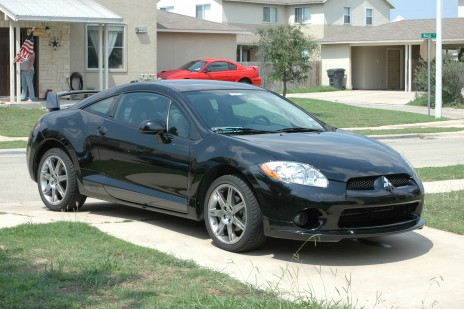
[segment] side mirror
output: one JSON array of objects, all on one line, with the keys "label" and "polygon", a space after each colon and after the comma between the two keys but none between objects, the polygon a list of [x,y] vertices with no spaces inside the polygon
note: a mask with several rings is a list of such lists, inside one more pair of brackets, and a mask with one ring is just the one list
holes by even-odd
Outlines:
[{"label": "side mirror", "polygon": [[144,134],[158,134],[166,131],[166,124],[162,121],[156,120],[146,120],[141,123],[139,127],[139,131]]}]

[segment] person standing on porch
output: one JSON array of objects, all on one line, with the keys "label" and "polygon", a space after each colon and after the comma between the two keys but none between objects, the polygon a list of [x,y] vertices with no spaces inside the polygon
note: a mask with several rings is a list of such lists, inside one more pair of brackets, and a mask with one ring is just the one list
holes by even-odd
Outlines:
[{"label": "person standing on porch", "polygon": [[34,69],[35,53],[33,52],[26,61],[20,63],[21,86],[22,87],[21,98],[22,101],[36,101],[38,100],[35,95],[34,84],[33,86]]}]

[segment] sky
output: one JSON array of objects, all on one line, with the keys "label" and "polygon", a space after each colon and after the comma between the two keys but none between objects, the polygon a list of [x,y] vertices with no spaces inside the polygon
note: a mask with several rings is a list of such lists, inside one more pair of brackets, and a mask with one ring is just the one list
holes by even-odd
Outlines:
[{"label": "sky", "polygon": [[[436,18],[436,12],[437,0],[389,0],[395,7],[395,9],[391,10],[390,16],[393,21],[398,15],[403,17],[405,19],[415,19]],[[443,6],[443,18],[453,18],[457,17],[458,7],[458,0],[442,0]]]}]

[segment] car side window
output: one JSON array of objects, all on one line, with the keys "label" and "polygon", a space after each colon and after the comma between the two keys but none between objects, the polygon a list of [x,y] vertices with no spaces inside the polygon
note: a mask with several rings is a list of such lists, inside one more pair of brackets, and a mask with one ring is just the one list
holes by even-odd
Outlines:
[{"label": "car side window", "polygon": [[191,123],[185,115],[179,108],[176,104],[172,104],[169,111],[168,124],[168,133],[181,137],[186,138],[190,138],[191,127]]},{"label": "car side window", "polygon": [[167,113],[170,99],[162,95],[156,93],[140,92],[135,92],[133,93],[125,93],[121,98],[114,114],[114,119],[124,122],[132,126],[138,127],[143,121],[148,120],[161,121],[166,122]]},{"label": "car side window", "polygon": [[237,70],[237,66],[234,64],[230,63],[226,64],[228,65],[228,70]]},{"label": "car side window", "polygon": [[107,98],[105,99],[97,102],[85,107],[86,108],[82,109],[90,113],[105,117],[109,115],[112,109],[114,103],[118,97],[116,96],[114,97]]},{"label": "car side window", "polygon": [[219,62],[215,62],[209,65],[209,67],[208,67],[210,72],[214,72],[225,71],[229,70],[227,62],[221,62],[217,61]]}]

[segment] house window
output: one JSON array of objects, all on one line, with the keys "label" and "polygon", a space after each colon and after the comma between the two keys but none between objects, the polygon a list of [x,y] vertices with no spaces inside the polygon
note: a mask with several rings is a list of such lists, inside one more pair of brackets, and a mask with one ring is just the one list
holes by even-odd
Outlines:
[{"label": "house window", "polygon": [[[108,26],[108,66],[111,71],[123,71],[126,67],[126,53],[125,30],[125,26]],[[87,37],[86,39],[87,45],[87,69],[98,69],[99,37],[99,31],[98,26],[88,24],[86,33]],[[102,64],[104,68],[104,60]],[[103,30],[103,36],[105,33]]]},{"label": "house window", "polygon": [[366,25],[373,25],[373,9],[366,9]]},{"label": "house window", "polygon": [[161,11],[174,12],[174,6],[168,6],[164,7],[161,7],[159,8]]},{"label": "house window", "polygon": [[344,7],[344,24],[350,24],[351,22],[351,11],[350,7]]},{"label": "house window", "polygon": [[210,4],[204,4],[200,5],[196,5],[196,18],[202,19],[206,19],[209,14],[210,10]]},{"label": "house window", "polygon": [[268,23],[277,23],[277,8],[275,7],[263,7],[263,22]]},{"label": "house window", "polygon": [[309,7],[299,7],[295,8],[295,23],[306,23],[310,22],[311,18],[311,11]]}]

